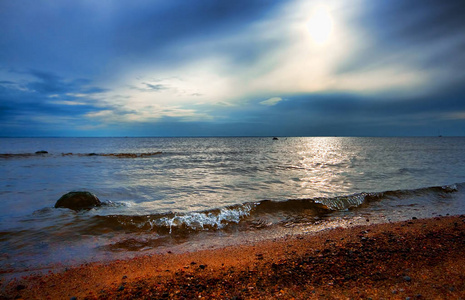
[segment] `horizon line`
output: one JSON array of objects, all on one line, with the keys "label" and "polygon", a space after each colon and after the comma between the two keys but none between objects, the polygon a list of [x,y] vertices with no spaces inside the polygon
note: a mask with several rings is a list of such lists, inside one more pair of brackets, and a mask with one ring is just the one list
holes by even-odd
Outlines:
[{"label": "horizon line", "polygon": [[281,135],[215,135],[209,135],[201,136],[203,135],[193,136],[174,135],[172,136],[0,136],[0,138],[66,138],[271,138],[275,137],[282,138],[296,138],[311,137],[309,138],[318,137],[361,137],[373,138],[377,137],[384,138],[411,138],[434,137],[440,138],[445,137],[465,137],[465,135],[455,135],[451,136],[443,135],[381,135],[325,135],[303,136]]}]

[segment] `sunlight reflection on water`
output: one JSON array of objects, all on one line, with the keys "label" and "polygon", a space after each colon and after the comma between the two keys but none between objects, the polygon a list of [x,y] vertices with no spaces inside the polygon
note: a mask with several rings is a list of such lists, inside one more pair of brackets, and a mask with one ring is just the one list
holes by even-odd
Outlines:
[{"label": "sunlight reflection on water", "polygon": [[[130,239],[130,247],[154,245],[170,245],[182,242],[198,243],[201,237],[243,235],[275,226],[275,234],[306,224],[315,224],[315,220],[337,224],[343,220],[357,220],[361,215],[373,220],[398,219],[464,210],[461,196],[464,192],[460,184],[457,192],[448,193],[436,188],[410,192],[406,190],[465,182],[465,138],[356,138],[319,137],[313,138],[200,138],[4,139],[0,145],[0,153],[33,153],[40,149],[48,150],[49,154],[37,156],[0,156],[0,206],[0,246],[25,264],[30,260],[53,261],[55,251],[67,249],[72,253],[87,258],[110,244],[123,245],[125,239]],[[67,191],[88,189],[104,201],[112,204],[88,211],[78,212],[52,208],[56,200]],[[84,154],[135,153],[151,153],[160,151],[160,155],[133,158],[92,155],[62,155],[62,153]],[[174,229],[159,224],[163,218],[170,221],[176,220],[178,236],[168,234]],[[365,197],[370,193],[391,191],[376,201],[365,203]],[[229,219],[219,212],[225,207],[233,215],[244,210],[239,219]],[[206,230],[193,233],[188,223]],[[137,242],[137,237],[126,238],[135,234],[140,235],[141,241]],[[328,212],[324,205],[337,210]],[[251,205],[250,210],[245,209],[244,204]],[[12,260],[5,260],[4,264],[10,264]]]}]

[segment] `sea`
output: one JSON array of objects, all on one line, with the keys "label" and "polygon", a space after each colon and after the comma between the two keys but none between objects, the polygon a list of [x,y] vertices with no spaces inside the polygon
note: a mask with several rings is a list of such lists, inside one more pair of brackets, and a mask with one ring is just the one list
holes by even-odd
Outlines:
[{"label": "sea", "polygon": [[[333,228],[451,215],[465,214],[465,137],[277,137],[199,137],[195,138],[0,138],[0,276],[5,278],[52,270],[95,261],[108,261],[158,253],[173,253],[223,247],[240,243],[255,243],[265,240],[319,232]],[[56,201],[70,191],[90,191],[103,202],[103,206],[77,211],[65,208],[54,208]]]}]

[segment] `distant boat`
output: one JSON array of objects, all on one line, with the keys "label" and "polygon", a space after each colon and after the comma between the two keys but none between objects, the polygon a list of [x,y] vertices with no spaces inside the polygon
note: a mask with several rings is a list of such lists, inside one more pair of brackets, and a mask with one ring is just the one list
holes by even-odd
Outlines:
[{"label": "distant boat", "polygon": [[439,129],[438,132],[438,137],[443,137]]},{"label": "distant boat", "polygon": [[273,140],[278,140],[278,138],[277,137],[273,137]]}]

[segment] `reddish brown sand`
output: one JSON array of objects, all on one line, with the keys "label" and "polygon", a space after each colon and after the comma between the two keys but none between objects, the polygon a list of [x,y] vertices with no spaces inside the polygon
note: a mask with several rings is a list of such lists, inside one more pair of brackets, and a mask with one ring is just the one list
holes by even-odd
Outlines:
[{"label": "reddish brown sand", "polygon": [[328,230],[314,235],[295,236],[253,245],[241,245],[219,249],[180,254],[169,253],[104,264],[94,263],[70,269],[64,272],[26,278],[7,283],[2,281],[2,298],[47,299],[135,299],[340,299],[409,299],[454,299],[465,298],[465,216],[408,221],[397,223]]}]

